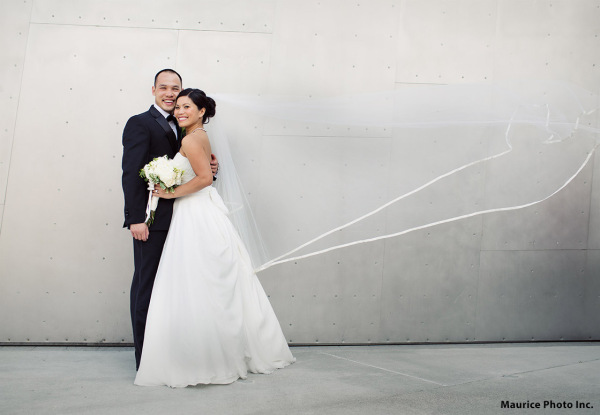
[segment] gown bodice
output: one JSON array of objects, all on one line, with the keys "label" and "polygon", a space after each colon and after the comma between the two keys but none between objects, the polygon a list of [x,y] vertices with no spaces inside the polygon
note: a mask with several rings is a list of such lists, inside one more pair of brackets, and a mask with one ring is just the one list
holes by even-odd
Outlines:
[{"label": "gown bodice", "polygon": [[187,157],[183,156],[179,151],[173,159],[173,165],[177,168],[183,170],[184,172],[182,176],[182,184],[186,183],[193,179],[196,175]]}]

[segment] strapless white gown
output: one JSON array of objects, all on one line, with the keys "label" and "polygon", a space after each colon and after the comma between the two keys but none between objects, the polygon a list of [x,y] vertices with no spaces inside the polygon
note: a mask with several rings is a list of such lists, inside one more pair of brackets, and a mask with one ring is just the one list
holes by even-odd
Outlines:
[{"label": "strapless white gown", "polygon": [[[200,384],[227,384],[246,377],[248,373],[268,373],[288,365],[295,360],[290,351],[275,314],[259,281],[254,272],[247,252],[227,215],[227,209],[216,189],[211,186],[190,195],[176,199],[171,224],[162,254],[154,285],[147,319],[141,363],[134,384],[146,386],[163,385],[178,387]],[[174,159],[177,167],[184,170],[184,183],[196,176],[187,158],[178,153]]]}]

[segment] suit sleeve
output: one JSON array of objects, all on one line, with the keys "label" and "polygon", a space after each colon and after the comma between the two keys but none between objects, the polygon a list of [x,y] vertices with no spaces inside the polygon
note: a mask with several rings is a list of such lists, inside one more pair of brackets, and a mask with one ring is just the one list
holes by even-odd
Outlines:
[{"label": "suit sleeve", "polygon": [[122,182],[125,204],[125,218],[124,227],[128,227],[132,224],[142,223],[145,219],[145,213],[148,195],[147,190],[147,185],[143,179],[139,176],[139,172],[146,163],[149,158],[150,140],[150,132],[140,116],[133,116],[127,123],[124,129],[123,135]]}]

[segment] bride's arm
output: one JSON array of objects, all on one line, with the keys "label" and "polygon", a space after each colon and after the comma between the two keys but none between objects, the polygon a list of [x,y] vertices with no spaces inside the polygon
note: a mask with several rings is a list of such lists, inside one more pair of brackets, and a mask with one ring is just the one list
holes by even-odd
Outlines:
[{"label": "bride's arm", "polygon": [[213,182],[213,176],[210,163],[210,145],[207,134],[203,132],[188,136],[183,139],[181,151],[188,159],[193,169],[196,176],[188,182],[175,188],[175,193],[168,193],[158,187],[156,195],[162,198],[175,198],[184,196],[196,192],[205,187],[210,186]]}]

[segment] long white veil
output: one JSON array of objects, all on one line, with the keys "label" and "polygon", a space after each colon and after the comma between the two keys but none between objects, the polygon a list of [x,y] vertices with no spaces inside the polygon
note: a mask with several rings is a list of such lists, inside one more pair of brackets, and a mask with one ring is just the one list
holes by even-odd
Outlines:
[{"label": "long white veil", "polygon": [[[543,202],[568,186],[588,163],[599,143],[598,107],[599,99],[596,94],[566,82],[550,81],[515,81],[483,84],[400,86],[396,90],[335,97],[296,97],[213,94],[217,103],[236,110],[228,113],[226,109],[210,127],[214,151],[222,165],[217,185],[233,213],[232,218],[249,250],[258,271],[282,262],[291,261],[354,245],[402,235],[409,232],[480,215],[524,208]],[[339,151],[348,151],[349,162],[333,166],[327,156],[320,156],[314,167],[321,170],[320,192],[333,198],[324,204],[339,210],[317,224],[306,224],[307,231],[300,236],[277,223],[267,211],[257,225],[235,167],[240,164],[231,156],[226,132],[219,123],[236,123],[235,111],[249,112],[263,121],[263,134],[273,140],[291,136],[303,137],[283,149],[282,158],[287,161],[310,156],[310,151],[298,151],[304,146],[320,153],[333,140]],[[283,220],[304,223],[321,208],[308,193],[306,199],[314,201],[303,212],[290,207],[290,217],[281,211]],[[285,176],[290,187],[300,186],[299,173],[281,166],[271,173]],[[362,164],[366,175],[372,175],[366,186],[352,186],[360,176],[346,166]],[[472,200],[457,202],[465,195],[481,194]],[[306,189],[296,188],[289,193],[307,193]],[[376,187],[379,193],[370,193],[365,187]],[[276,231],[265,235],[266,227],[275,227]],[[380,148],[379,153],[360,149]],[[228,137],[233,141],[244,138]],[[335,202],[341,197],[343,204]]]},{"label": "long white veil", "polygon": [[215,117],[207,126],[211,143],[212,150],[219,162],[219,169],[216,182],[214,184],[229,210],[229,217],[249,252],[252,263],[255,268],[267,262],[269,258],[267,254],[263,239],[259,230],[243,186],[238,175],[237,169],[233,159],[227,136],[220,124],[219,117]]}]

